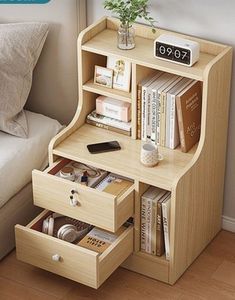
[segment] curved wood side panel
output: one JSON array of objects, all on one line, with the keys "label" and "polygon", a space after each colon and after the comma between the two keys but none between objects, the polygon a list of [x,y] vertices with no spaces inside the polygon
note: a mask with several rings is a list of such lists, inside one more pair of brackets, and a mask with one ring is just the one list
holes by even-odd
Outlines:
[{"label": "curved wood side panel", "polygon": [[[90,111],[89,107],[85,107],[85,111],[83,104],[84,103],[83,98],[83,92],[82,88],[83,82],[83,76],[82,57],[82,53],[81,46],[86,42],[97,34],[102,31],[106,28],[106,17],[104,17],[95,23],[89,26],[79,34],[77,42],[78,68],[78,87],[79,91],[78,98],[78,106],[75,114],[72,120],[68,126],[52,139],[49,145],[49,163],[50,165],[54,162],[53,149],[81,126],[82,126],[85,120],[85,117]],[[83,64],[84,66],[84,61]]]},{"label": "curved wood side panel", "polygon": [[232,48],[228,47],[219,55],[218,55],[205,71],[205,76],[203,93],[202,124],[201,137],[198,148],[192,161],[185,172],[175,184],[172,194],[171,221],[170,241],[171,247],[171,254],[169,278],[169,283],[173,284],[183,273],[187,268],[221,229],[221,216],[222,212],[226,151],[228,119],[232,57]]}]

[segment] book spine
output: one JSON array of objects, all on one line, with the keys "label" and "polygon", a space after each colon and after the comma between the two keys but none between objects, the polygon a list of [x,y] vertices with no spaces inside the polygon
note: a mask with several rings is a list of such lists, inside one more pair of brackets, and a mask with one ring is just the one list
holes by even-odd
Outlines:
[{"label": "book spine", "polygon": [[181,105],[180,99],[179,97],[178,102],[176,99],[176,104],[178,120],[179,132],[181,147],[182,152],[186,152],[186,148],[184,132],[183,121]]},{"label": "book spine", "polygon": [[156,132],[157,116],[157,93],[155,89],[153,89],[152,92],[152,110],[151,108],[152,113],[151,120],[152,118],[151,135],[151,139],[154,143],[156,140]]},{"label": "book spine", "polygon": [[173,149],[174,149],[174,133],[175,127],[174,129],[175,117],[175,95],[171,95],[170,100],[170,148]]},{"label": "book spine", "polygon": [[157,248],[156,244],[157,228],[157,202],[153,200],[152,203],[152,214],[151,221],[152,219],[151,226],[151,254],[153,255],[157,255],[157,251],[156,253]]},{"label": "book spine", "polygon": [[163,225],[164,237],[165,245],[166,259],[169,260],[170,258],[170,253],[169,236],[169,226],[168,211],[169,207],[168,209],[169,202],[168,204],[169,201],[162,203],[162,209]]},{"label": "book spine", "polygon": [[171,112],[170,114],[171,106],[171,95],[167,93],[166,96],[166,142],[165,146],[169,148],[170,148],[170,124]]},{"label": "book spine", "polygon": [[157,100],[156,104],[157,102],[156,111],[156,144],[159,145],[160,145],[160,124],[161,118],[160,120],[161,116],[161,108],[160,97],[161,93],[157,91]]},{"label": "book spine", "polygon": [[166,94],[163,92],[162,91],[160,98],[161,106],[160,104],[161,109],[160,126],[160,145],[164,147],[165,145],[166,123]]},{"label": "book spine", "polygon": [[151,199],[147,199],[146,204],[146,252],[150,254],[151,254],[151,221],[152,215],[151,217],[152,211],[152,203]]},{"label": "book spine", "polygon": [[142,89],[142,98],[141,109],[142,113],[141,126],[141,139],[144,141],[148,140],[147,139],[146,124],[147,112],[146,114],[147,102],[147,87],[143,86]]},{"label": "book spine", "polygon": [[164,235],[163,230],[162,213],[162,205],[161,201],[158,201],[157,206],[157,223],[156,240],[156,255],[159,256],[163,255],[164,251]]},{"label": "book spine", "polygon": [[86,123],[87,123],[94,126],[108,130],[122,134],[129,136],[131,136],[131,131],[128,131],[124,130],[111,126],[97,122],[92,120],[86,119]]},{"label": "book spine", "polygon": [[151,120],[152,108],[151,104],[152,100],[152,94],[150,89],[148,87],[147,92],[147,103],[146,114],[147,118],[146,131],[147,139],[151,139],[151,125],[152,121]]},{"label": "book spine", "polygon": [[140,84],[138,84],[137,89],[137,139],[141,139],[141,97],[142,89]]},{"label": "book spine", "polygon": [[141,198],[141,251],[146,251],[146,200],[145,198]]}]

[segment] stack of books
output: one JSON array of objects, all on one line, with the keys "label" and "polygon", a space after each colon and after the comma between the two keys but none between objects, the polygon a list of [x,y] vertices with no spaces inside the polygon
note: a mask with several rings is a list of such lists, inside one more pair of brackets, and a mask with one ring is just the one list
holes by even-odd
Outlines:
[{"label": "stack of books", "polygon": [[131,134],[131,104],[129,103],[112,98],[103,96],[99,96],[96,100],[96,110],[93,111],[87,116],[86,121],[89,124],[102,128],[130,136]]},{"label": "stack of books", "polygon": [[171,74],[159,71],[158,71],[146,78],[138,84],[137,91],[137,137],[143,141],[150,140],[158,145],[174,149],[181,143],[182,152],[187,152],[199,140],[200,136],[201,110],[202,92],[201,85],[198,81]]},{"label": "stack of books", "polygon": [[151,187],[141,196],[141,251],[145,252],[152,255],[159,256],[166,254],[166,259],[169,260],[170,256],[169,230],[170,214],[170,199],[171,195],[168,191],[155,187]]}]

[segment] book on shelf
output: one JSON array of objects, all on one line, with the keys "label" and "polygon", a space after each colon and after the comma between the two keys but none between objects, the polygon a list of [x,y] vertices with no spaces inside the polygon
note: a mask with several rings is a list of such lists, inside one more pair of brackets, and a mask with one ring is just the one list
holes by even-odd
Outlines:
[{"label": "book on shelf", "polygon": [[97,127],[102,128],[126,135],[130,136],[131,134],[131,122],[125,122],[117,120],[113,118],[107,117],[96,113],[96,110],[94,110],[89,114],[87,115],[86,122]]},{"label": "book on shelf", "polygon": [[[174,150],[182,140],[183,145],[181,150],[185,152],[189,150],[187,143],[190,145],[197,143],[189,136],[194,134],[194,139],[198,141],[200,134],[200,130],[198,122],[192,121],[191,124],[184,125],[183,120],[185,117],[185,112],[186,106],[181,110],[183,102],[178,100],[178,108],[176,108],[176,98],[181,92],[181,96],[186,97],[190,93],[187,88],[193,81],[192,79],[186,78],[172,74],[159,71],[150,75],[140,82],[137,87],[137,137],[144,141],[149,140],[160,146],[167,147]],[[179,133],[179,124],[177,109],[180,115],[181,135]],[[201,95],[198,90],[198,99],[201,99]],[[186,122],[189,122],[190,118],[186,118]],[[187,141],[184,140],[187,133]],[[186,94],[183,96],[183,89]],[[198,116],[201,114],[199,109]],[[198,82],[198,87],[201,85]],[[194,118],[193,114],[190,115]]]},{"label": "book on shelf", "polygon": [[87,118],[86,123],[97,127],[100,128],[115,132],[119,133],[124,135],[131,136],[131,131],[126,131],[122,129],[117,128],[113,126],[103,124],[89,119],[88,120]]},{"label": "book on shelf", "polygon": [[170,221],[170,199],[171,195],[169,192],[167,196],[162,203],[162,209],[163,225],[164,237],[165,249],[166,259],[169,260],[170,258]]},{"label": "book on shelf", "polygon": [[[177,76],[173,82],[169,85],[167,87],[163,92],[162,90],[162,95],[164,103],[165,109],[164,113],[165,115],[165,124],[164,122],[165,129],[165,133],[163,146],[168,147],[169,147],[170,141],[170,120],[171,116],[170,113],[171,109],[170,104],[168,100],[168,96],[169,92],[170,91],[184,78],[180,76]],[[177,126],[176,130],[179,128]],[[176,124],[177,125],[177,121]]]},{"label": "book on shelf", "polygon": [[156,248],[163,245],[157,244],[157,240],[159,242],[157,235],[157,204],[166,192],[166,191],[156,187],[151,187],[141,196],[141,250],[147,253],[154,255],[162,255],[163,253],[159,254],[160,250]]},{"label": "book on shelf", "polygon": [[179,144],[180,143],[178,121],[176,107],[176,95],[183,89],[193,81],[190,79],[181,77],[181,78],[171,89],[167,91],[166,98],[167,105],[166,122],[166,138],[165,147],[167,147],[171,149],[175,149]]},{"label": "book on shelf", "polygon": [[156,231],[156,255],[159,256],[163,255],[165,251],[164,236],[163,226],[162,209],[162,203],[165,199],[166,191],[165,193],[157,203],[157,213],[156,220],[157,224]]},{"label": "book on shelf", "polygon": [[147,189],[147,191],[142,195],[141,200],[141,250],[147,252],[149,251],[146,249],[150,249],[151,238],[150,237],[150,232],[151,206],[151,199],[153,199],[157,196],[159,191],[156,187],[151,187]]},{"label": "book on shelf", "polygon": [[165,190],[159,189],[159,193],[157,197],[152,201],[152,206],[153,212],[152,216],[151,237],[151,254],[158,256],[160,256],[164,254],[164,237],[163,228],[161,208],[161,204],[165,196],[166,192]]},{"label": "book on shelf", "polygon": [[194,81],[178,94],[177,93],[176,100],[177,113],[178,117],[179,129],[181,148],[182,152],[187,152],[198,142],[200,137],[201,121],[202,96],[201,82],[195,80]]},{"label": "book on shelf", "polygon": [[150,113],[148,110],[148,112],[151,116],[150,133],[149,137],[148,138],[155,142],[157,138],[157,130],[159,119],[160,103],[159,98],[158,89],[167,82],[171,78],[171,74],[167,73],[162,73],[160,77],[156,79],[154,83],[151,87],[151,91],[148,92],[151,93],[151,97],[152,105],[147,108],[150,109]]},{"label": "book on shelf", "polygon": [[151,138],[151,133],[153,125],[152,126],[153,122],[156,123],[156,102],[154,101],[152,91],[157,82],[162,80],[161,78],[165,76],[166,73],[160,72],[159,71],[158,76],[155,77],[153,82],[147,87],[147,93],[146,112],[146,136],[147,140],[150,140]]},{"label": "book on shelf", "polygon": [[171,84],[175,84],[176,80],[177,80],[178,76],[170,74],[166,77],[165,83],[159,87],[158,92],[158,102],[159,102],[158,106],[159,108],[157,114],[157,118],[159,118],[159,120],[157,122],[158,127],[156,130],[158,133],[157,145],[164,146],[165,146],[165,142],[166,120],[166,112],[167,108],[166,107],[167,103],[166,102],[166,92],[168,88]]},{"label": "book on shelf", "polygon": [[142,81],[141,86],[141,109],[142,113],[141,124],[141,140],[146,141],[147,139],[147,104],[148,106],[147,100],[148,102],[147,96],[148,86],[150,86],[155,80],[157,78],[163,73],[159,71],[158,71],[153,75],[148,76],[145,80]]}]

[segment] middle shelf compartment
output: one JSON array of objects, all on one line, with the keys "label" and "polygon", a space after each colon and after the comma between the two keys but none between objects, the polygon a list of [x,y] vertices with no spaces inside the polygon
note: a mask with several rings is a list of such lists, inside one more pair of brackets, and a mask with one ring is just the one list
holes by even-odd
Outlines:
[{"label": "middle shelf compartment", "polygon": [[[134,183],[131,184],[130,187],[121,194],[117,196],[74,182],[56,176],[54,175],[70,161],[67,159],[63,159],[54,164],[43,172],[34,169],[32,176],[34,204],[41,207],[51,210],[88,223],[94,225],[112,232],[116,232],[117,230],[128,218],[133,216],[134,210]],[[74,194],[77,199],[77,203],[71,203],[71,196]]]}]

